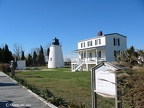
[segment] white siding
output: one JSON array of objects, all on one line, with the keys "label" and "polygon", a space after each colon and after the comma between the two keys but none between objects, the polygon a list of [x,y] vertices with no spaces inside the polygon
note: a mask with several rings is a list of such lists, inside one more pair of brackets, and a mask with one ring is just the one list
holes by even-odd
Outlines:
[{"label": "white siding", "polygon": [[[120,36],[117,34],[112,34],[114,35],[110,35],[106,36],[106,59],[109,63],[110,62],[114,61],[114,50],[118,51],[118,50],[122,51],[120,50],[125,50],[127,48],[126,37],[122,36]],[[120,46],[116,45],[114,46],[113,38],[114,40],[114,38],[118,39],[119,37],[120,41]]]},{"label": "white siding", "polygon": [[[102,46],[106,45],[105,40],[105,36],[97,36],[97,37],[86,40],[78,42],[78,49],[82,49],[95,47]],[[96,46],[95,41],[96,39],[98,42],[98,43]],[[100,39],[100,44],[99,42]],[[91,43],[92,41],[92,45]],[[89,44],[88,45],[88,43],[89,43]],[[85,44],[85,45],[84,46],[84,44]]]}]

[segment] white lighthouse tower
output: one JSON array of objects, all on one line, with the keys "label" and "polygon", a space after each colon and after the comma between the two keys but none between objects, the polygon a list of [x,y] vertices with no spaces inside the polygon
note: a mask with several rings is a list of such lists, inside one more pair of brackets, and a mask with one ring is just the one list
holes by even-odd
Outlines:
[{"label": "white lighthouse tower", "polygon": [[61,46],[59,42],[59,39],[55,38],[55,40],[54,38],[51,47],[50,45],[50,50],[48,64],[48,68],[59,68],[64,67],[64,61],[63,57],[62,50]]}]

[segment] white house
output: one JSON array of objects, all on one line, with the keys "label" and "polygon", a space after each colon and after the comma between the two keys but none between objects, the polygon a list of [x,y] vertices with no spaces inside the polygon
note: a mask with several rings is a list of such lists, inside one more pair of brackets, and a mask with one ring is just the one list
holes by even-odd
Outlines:
[{"label": "white house", "polygon": [[78,49],[73,51],[73,53],[78,53],[78,57],[76,58],[72,58],[71,66],[71,70],[74,71],[83,70],[88,71],[94,66],[98,64],[103,61],[111,62],[115,61],[115,57],[121,52],[119,51],[125,50],[127,47],[127,37],[123,35],[116,33],[107,34],[103,35],[101,31],[99,33],[98,31],[98,36],[84,40],[78,42]]}]

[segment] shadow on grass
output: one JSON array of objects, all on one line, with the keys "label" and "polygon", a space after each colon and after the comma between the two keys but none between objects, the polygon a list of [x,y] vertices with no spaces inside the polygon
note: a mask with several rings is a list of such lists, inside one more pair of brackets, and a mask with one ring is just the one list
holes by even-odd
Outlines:
[{"label": "shadow on grass", "polygon": [[45,78],[41,76],[36,76],[28,75],[25,77],[30,78]]}]

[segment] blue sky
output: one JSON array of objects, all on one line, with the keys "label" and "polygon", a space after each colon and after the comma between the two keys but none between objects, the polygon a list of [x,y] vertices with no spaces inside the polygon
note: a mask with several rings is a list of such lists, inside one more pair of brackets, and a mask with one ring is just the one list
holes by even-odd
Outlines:
[{"label": "blue sky", "polygon": [[13,43],[20,43],[23,47],[26,54],[30,53],[31,49],[39,47],[41,45],[44,47],[50,43],[54,37],[59,38],[62,44],[62,48],[64,56],[70,55],[72,51],[77,49],[77,41],[97,36],[97,31],[103,31],[103,34],[116,33],[122,34],[127,36],[127,45],[129,48],[132,44],[136,49],[144,49],[144,1],[142,0],[0,0],[0,46],[5,45],[3,44],[8,44],[10,50],[13,51]]}]

